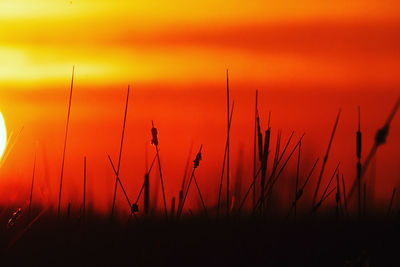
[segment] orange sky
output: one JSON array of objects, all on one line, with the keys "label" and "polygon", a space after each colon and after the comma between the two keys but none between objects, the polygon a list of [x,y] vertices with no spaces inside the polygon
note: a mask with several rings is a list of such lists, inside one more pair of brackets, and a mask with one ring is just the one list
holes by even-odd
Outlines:
[{"label": "orange sky", "polygon": [[[38,179],[38,202],[48,200],[53,203],[57,196],[68,93],[72,65],[76,66],[75,89],[71,119],[71,133],[67,152],[65,201],[72,199],[79,190],[82,156],[87,154],[92,173],[92,200],[98,209],[106,210],[110,204],[114,179],[104,153],[117,157],[126,87],[130,83],[133,87],[128,120],[126,155],[123,160],[122,173],[133,198],[143,177],[145,144],[152,158],[153,149],[149,144],[150,122],[154,118],[159,128],[169,197],[175,195],[182,176],[186,157],[192,140],[195,148],[204,143],[204,169],[199,171],[206,194],[213,198],[222,162],[225,125],[225,68],[230,69],[232,94],[236,107],[232,131],[234,161],[243,161],[246,175],[251,164],[254,90],[260,89],[260,110],[265,121],[267,111],[272,110],[273,131],[283,127],[285,139],[292,129],[296,130],[296,138],[305,130],[308,150],[306,166],[324,152],[337,110],[343,108],[343,125],[339,128],[328,170],[332,169],[338,160],[344,161],[346,176],[354,176],[354,146],[356,107],[361,104],[365,141],[364,153],[369,149],[375,130],[380,127],[399,93],[400,43],[400,4],[396,1],[270,1],[203,1],[196,3],[189,1],[111,1],[1,0],[0,8],[0,109],[3,113],[9,130],[16,132],[24,125],[24,131],[1,170],[0,201],[4,203],[22,203],[28,194],[34,152],[37,147],[39,156]],[[400,123],[396,117],[388,141],[391,145],[384,148],[376,169],[389,181],[376,188],[384,200],[398,183],[399,163],[395,156],[399,146]]]},{"label": "orange sky", "polygon": [[344,83],[354,84],[359,82],[393,84],[400,83],[396,70],[399,66],[399,6],[398,1],[317,1],[209,1],[198,3],[187,1],[158,1],[145,3],[138,1],[27,1],[3,0],[0,4],[0,57],[3,63],[0,69],[0,83],[7,84],[39,82],[54,83],[64,81],[74,63],[78,68],[77,77],[83,82],[100,84],[117,82],[128,83],[141,81],[188,82],[198,80],[214,82],[219,79],[221,69],[228,67],[234,72],[237,78],[246,81],[279,81],[290,79],[297,82]]}]

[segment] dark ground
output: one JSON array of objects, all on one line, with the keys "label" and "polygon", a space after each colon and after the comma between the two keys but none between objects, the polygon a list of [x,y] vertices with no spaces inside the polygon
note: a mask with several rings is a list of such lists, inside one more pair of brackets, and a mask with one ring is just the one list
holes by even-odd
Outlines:
[{"label": "dark ground", "polygon": [[296,221],[274,220],[270,218],[237,218],[208,220],[194,217],[176,222],[167,222],[163,219],[132,219],[128,222],[122,223],[99,217],[88,216],[86,223],[80,222],[77,218],[58,222],[54,213],[47,213],[42,216],[24,232],[29,220],[21,216],[13,228],[6,228],[7,220],[2,219],[1,246],[1,266],[21,265],[26,266],[146,266],[400,266],[400,231],[398,218],[365,218],[361,220],[345,218],[327,217],[300,218]]}]

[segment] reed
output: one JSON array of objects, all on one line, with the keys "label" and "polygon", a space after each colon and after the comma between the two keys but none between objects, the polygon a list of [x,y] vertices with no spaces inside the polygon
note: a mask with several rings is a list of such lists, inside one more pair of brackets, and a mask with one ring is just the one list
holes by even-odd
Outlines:
[{"label": "reed", "polygon": [[333,140],[336,130],[339,120],[341,112],[340,108],[331,134],[327,149],[324,157],[323,160],[321,171],[318,179],[317,182],[316,190],[315,191],[312,202],[312,205],[314,205],[317,197],[320,185],[325,168],[328,158],[330,150]]},{"label": "reed", "polygon": [[[255,103],[255,115],[254,113],[255,118],[254,125],[254,140],[253,153],[254,151],[253,160],[253,182],[255,185],[256,166],[257,148],[257,127],[258,109],[258,90],[256,90]],[[253,208],[253,212],[255,211],[256,193],[256,186],[254,186],[253,189],[253,202],[252,204]]]},{"label": "reed", "polygon": [[[223,178],[225,171],[226,160],[228,147],[228,139],[226,139],[225,149],[224,152],[224,156],[223,160],[221,176],[220,181],[218,197],[217,208],[217,216],[219,216],[220,206],[222,193],[223,179]],[[230,129],[233,116],[234,106],[234,101],[232,104],[230,116],[229,123],[229,129]]]},{"label": "reed", "polygon": [[339,172],[337,172],[336,179],[336,190],[337,188],[336,193],[336,216],[338,217],[340,216],[341,208],[341,204],[340,187],[339,176]]},{"label": "reed", "polygon": [[276,168],[276,164],[277,164],[279,158],[280,148],[280,143],[281,139],[282,131],[281,129],[278,129],[277,136],[277,140],[276,144],[274,160],[273,164],[273,168]]},{"label": "reed", "polygon": [[[265,182],[267,170],[268,158],[269,153],[270,137],[271,130],[270,127],[270,117],[271,113],[269,113],[268,127],[265,133],[265,136],[263,154],[261,164],[261,179],[260,183],[261,189],[261,198],[264,199]],[[261,210],[263,213],[264,207],[264,202],[262,202],[261,205]]]},{"label": "reed", "polygon": [[156,149],[156,153],[160,178],[162,190],[164,205],[165,214],[167,221],[168,219],[168,214],[166,200],[164,186],[163,178],[162,173],[161,163],[159,154],[158,141],[158,134],[157,130],[154,126],[154,122],[152,120],[152,131],[151,129],[152,135],[152,143],[155,147]]},{"label": "reed", "polygon": [[263,138],[261,130],[260,122],[260,118],[257,110],[257,117],[256,122],[257,120],[257,125],[258,147],[259,157],[259,161],[262,162],[263,156],[263,144],[262,142]]},{"label": "reed", "polygon": [[[295,146],[292,150],[288,157],[280,169],[276,177],[272,174],[271,175],[270,180],[271,182],[268,188],[267,194],[263,197],[266,198],[270,198],[272,191],[273,187],[278,180],[281,174],[285,168],[287,164],[291,158],[293,154],[296,150],[305,134],[303,134],[298,141]],[[258,207],[263,200],[264,202],[264,199],[260,199],[257,205]]]},{"label": "reed", "polygon": [[229,90],[229,78],[228,69],[226,70],[227,88],[227,169],[227,197],[226,195],[227,201],[227,215],[229,218],[230,210],[230,206],[229,208],[230,202],[230,184],[229,186],[230,178],[230,131],[230,109]]},{"label": "reed", "polygon": [[363,186],[363,215],[366,216],[367,214],[367,195],[366,184],[364,181]]},{"label": "reed", "polygon": [[132,209],[132,205],[127,194],[123,185],[121,181],[118,173],[117,170],[114,165],[111,159],[110,155],[107,155],[111,166],[113,170],[115,175],[116,175],[117,182],[118,182],[120,186],[123,191],[125,197],[127,201],[130,208],[131,209]]},{"label": "reed", "polygon": [[397,190],[398,189],[394,188],[392,194],[389,205],[387,213],[387,216],[390,216],[392,208],[393,203]]},{"label": "reed", "polygon": [[193,179],[199,195],[203,208],[205,216],[208,217],[207,209],[205,203],[205,202],[202,195],[200,188],[197,182],[196,176],[193,173]]},{"label": "reed", "polygon": [[[255,177],[249,187],[239,207],[239,209],[238,211],[240,212],[251,190],[256,183],[256,179],[258,178],[259,174],[261,171],[261,167],[260,167],[257,172]],[[293,131],[290,136],[284,149],[282,153],[277,161],[277,164],[274,164],[271,175],[268,181],[269,182],[273,176],[279,163],[283,156],[291,140],[294,133],[294,131]],[[258,205],[257,203],[259,202],[256,202],[256,209]],[[254,213],[256,211],[253,211],[253,215]],[[267,185],[268,187],[268,182]],[[278,140],[280,140],[279,138]]]},{"label": "reed", "polygon": [[179,211],[178,211],[177,215],[177,219],[178,221],[180,217],[186,200],[190,187],[192,181],[195,173],[195,171],[199,165],[200,161],[202,158],[201,153],[202,149],[202,145],[201,144],[199,151],[196,156],[195,160],[193,161],[194,163],[193,169],[191,174],[187,188],[183,199],[182,204]]},{"label": "reed", "polygon": [[334,171],[333,175],[332,175],[330,180],[323,193],[320,200],[317,204],[313,206],[312,211],[314,214],[317,211],[322,204],[325,199],[327,198],[326,196],[327,190],[328,190],[330,185],[332,181],[335,176],[335,175],[339,168],[340,164],[340,161]]},{"label": "reed", "polygon": [[132,213],[139,211],[138,204],[141,195],[144,189],[144,210],[146,215],[148,214],[149,210],[149,202],[150,188],[149,179],[150,173],[154,165],[157,155],[155,155],[148,171],[147,169],[144,177],[144,181],[140,190],[137,198],[134,204],[135,205],[132,209],[133,212]]},{"label": "reed", "polygon": [[343,197],[344,207],[346,214],[347,217],[349,215],[347,205],[347,201],[346,194],[345,185],[343,171],[342,174],[342,181]]},{"label": "reed", "polygon": [[172,221],[174,220],[175,216],[175,204],[176,200],[175,197],[172,197],[171,206],[170,217]]},{"label": "reed", "polygon": [[57,213],[57,218],[59,218],[60,214],[61,203],[62,191],[63,182],[64,170],[66,151],[67,143],[68,131],[69,129],[70,115],[72,100],[73,91],[74,71],[74,65],[72,69],[72,74],[70,90],[67,117],[66,128],[64,142],[63,154],[62,159],[61,169],[60,180],[60,184],[59,195]]},{"label": "reed", "polygon": [[[117,170],[117,174],[121,173],[120,172],[120,167],[122,156],[123,147],[125,134],[126,125],[126,121],[128,109],[129,97],[130,90],[130,86],[128,85],[126,101],[125,105],[125,109],[123,123],[122,134],[121,138],[119,154],[118,161]],[[118,182],[116,178],[114,189],[113,200],[112,204],[111,217],[112,218],[114,214],[115,205],[117,192],[118,186]]]},{"label": "reed", "polygon": [[34,161],[33,171],[32,178],[30,194],[29,202],[28,215],[29,220],[31,217],[31,211],[33,195],[34,184],[36,169],[37,152],[35,152]]},{"label": "reed", "polygon": [[68,203],[67,214],[67,221],[70,221],[71,211],[71,202]]},{"label": "reed", "polygon": [[190,146],[189,153],[186,162],[185,166],[184,173],[181,186],[179,193],[179,200],[177,210],[179,210],[181,206],[183,200],[185,184],[186,182],[186,178],[188,174],[188,172],[190,161],[191,156],[193,147],[193,141]]},{"label": "reed", "polygon": [[147,216],[148,215],[150,206],[150,188],[149,175],[147,172],[144,177],[144,212]]},{"label": "reed", "polygon": [[84,221],[86,217],[86,182],[87,174],[86,155],[84,158],[84,164],[83,187],[83,202],[82,217]]},{"label": "reed", "polygon": [[297,191],[296,192],[295,200],[294,201],[292,205],[288,215],[288,218],[292,210],[297,204],[297,203],[301,198],[303,196],[304,190],[311,176],[312,175],[315,168],[319,160],[319,157],[313,165],[304,183],[301,188]]},{"label": "reed", "polygon": [[362,168],[361,164],[361,160],[362,140],[362,135],[360,127],[360,107],[358,107],[358,130],[356,134],[356,145],[357,165],[357,172],[358,200],[358,215],[360,218],[361,214],[361,196],[362,198],[361,191],[361,172]]},{"label": "reed", "polygon": [[271,182],[273,182],[273,181],[275,177],[276,172],[278,168],[279,164],[282,160],[294,134],[294,132],[293,130],[282,152],[278,157],[276,161],[274,166],[273,166],[271,174],[267,182],[266,187],[269,187]]},{"label": "reed", "polygon": [[294,211],[295,220],[297,216],[297,200],[296,202],[298,189],[299,179],[300,166],[301,150],[301,146],[302,142],[300,140],[300,143],[298,147],[298,157],[296,173],[295,191]]}]

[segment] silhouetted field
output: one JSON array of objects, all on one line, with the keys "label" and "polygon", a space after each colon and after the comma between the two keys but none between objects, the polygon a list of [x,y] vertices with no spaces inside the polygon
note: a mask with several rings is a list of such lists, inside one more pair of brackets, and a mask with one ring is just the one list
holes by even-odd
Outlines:
[{"label": "silhouetted field", "polygon": [[[374,190],[372,183],[367,185],[365,177],[369,166],[379,147],[385,144],[392,120],[400,106],[400,97],[382,127],[377,130],[373,146],[362,161],[362,138],[359,108],[358,119],[358,130],[355,134],[355,147],[357,158],[357,176],[346,186],[340,162],[335,162],[336,168],[332,170],[326,168],[341,113],[340,108],[334,122],[325,154],[315,160],[311,168],[302,168],[302,140],[305,134],[296,137],[293,130],[288,139],[282,139],[282,131],[278,130],[277,140],[271,140],[270,113],[264,133],[258,110],[258,92],[255,99],[253,150],[253,166],[251,179],[245,180],[244,191],[239,183],[233,185],[230,162],[230,130],[235,102],[230,103],[228,70],[227,74],[226,137],[225,150],[218,190],[217,203],[204,198],[196,178],[196,170],[201,164],[203,146],[200,141],[195,158],[188,158],[178,197],[172,196],[171,207],[165,193],[162,166],[160,158],[157,124],[152,120],[151,141],[155,149],[155,155],[150,165],[146,166],[145,179],[135,199],[128,194],[119,176],[125,136],[126,118],[128,112],[129,90],[128,86],[118,160],[113,159],[108,155],[109,164],[114,173],[115,182],[111,214],[101,215],[86,205],[86,156],[84,160],[82,203],[79,211],[71,209],[71,199],[68,199],[68,209],[62,209],[63,175],[68,136],[68,129],[72,99],[74,73],[73,69],[63,152],[57,210],[52,210],[53,205],[32,208],[36,165],[35,161],[32,177],[29,204],[24,207],[4,208],[0,216],[2,261],[8,265],[94,266],[101,265],[116,266],[120,265],[139,266],[390,266],[398,266],[397,257],[400,231],[397,226],[400,220],[395,187],[389,204],[379,207],[368,197],[367,186]],[[292,187],[285,188],[292,196],[286,204],[281,201],[282,188],[278,187],[290,160],[296,160],[296,171],[290,170],[290,180],[295,182]],[[155,171],[161,187],[161,193],[151,193],[149,179],[151,170]],[[115,207],[118,186],[122,192],[126,202],[121,214]],[[186,203],[187,198],[200,200],[198,207]],[[316,187],[310,186],[309,179],[317,179]],[[325,200],[336,197],[334,205]],[[162,195],[162,206],[156,201]]]}]

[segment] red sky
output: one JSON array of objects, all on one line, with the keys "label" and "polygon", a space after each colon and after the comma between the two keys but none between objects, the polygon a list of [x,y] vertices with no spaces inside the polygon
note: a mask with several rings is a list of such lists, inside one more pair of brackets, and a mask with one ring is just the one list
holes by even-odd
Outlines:
[{"label": "red sky", "polygon": [[[315,158],[323,156],[337,111],[342,107],[342,114],[327,170],[329,174],[340,159],[349,185],[355,174],[355,140],[357,105],[361,105],[364,140],[364,155],[370,148],[375,132],[384,122],[399,94],[400,40],[399,4],[395,1],[337,1],[333,2],[301,1],[287,1],[279,4],[272,1],[204,1],[198,3],[175,1],[139,2],[133,1],[39,1],[18,1],[0,2],[0,108],[5,118],[9,133],[16,132],[24,125],[24,130],[0,171],[0,201],[8,205],[20,205],[28,199],[32,165],[36,147],[38,152],[38,170],[34,201],[54,205],[57,198],[68,94],[72,65],[76,66],[75,88],[66,161],[64,205],[70,200],[77,209],[80,204],[83,156],[88,155],[89,199],[98,210],[106,211],[110,206],[114,177],[106,158],[107,152],[116,160],[120,139],[125,93],[128,83],[132,86],[125,149],[120,173],[133,199],[136,195],[143,177],[145,145],[151,159],[155,150],[149,145],[151,120],[155,121],[160,133],[160,145],[168,198],[177,194],[190,144],[196,149],[204,144],[203,160],[198,171],[199,182],[211,204],[214,200],[222,163],[225,134],[225,69],[229,68],[235,111],[232,128],[232,171],[234,179],[239,161],[243,162],[243,184],[247,186],[251,173],[254,94],[257,88],[260,93],[260,112],[265,130],[267,111],[272,111],[273,141],[278,128],[283,128],[284,141],[294,129],[296,140],[304,131],[304,173]],[[387,143],[378,153],[376,194],[385,203],[399,180],[398,160],[400,123],[395,117]],[[282,203],[289,203],[290,196],[282,195]],[[281,186],[282,192],[288,183],[288,176]],[[118,206],[125,208],[121,194]]]}]

